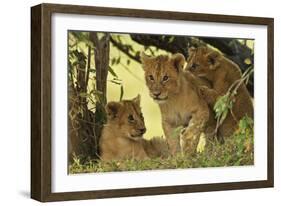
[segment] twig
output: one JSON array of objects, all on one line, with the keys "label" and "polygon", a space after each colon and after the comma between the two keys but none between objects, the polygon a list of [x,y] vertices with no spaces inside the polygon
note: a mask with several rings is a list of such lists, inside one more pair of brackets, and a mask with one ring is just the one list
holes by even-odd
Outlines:
[{"label": "twig", "polygon": [[[91,47],[89,44],[88,49],[88,56],[87,69],[86,76],[85,81],[86,79],[86,85],[88,85],[89,77],[90,70],[91,64]],[[87,87],[86,87],[85,91],[86,90],[85,92],[87,92]]]},{"label": "twig", "polygon": [[123,45],[114,40],[111,36],[110,39],[110,40],[115,47],[116,47],[125,54],[132,59],[139,63],[141,63],[140,58],[141,57],[133,55],[124,48]]}]

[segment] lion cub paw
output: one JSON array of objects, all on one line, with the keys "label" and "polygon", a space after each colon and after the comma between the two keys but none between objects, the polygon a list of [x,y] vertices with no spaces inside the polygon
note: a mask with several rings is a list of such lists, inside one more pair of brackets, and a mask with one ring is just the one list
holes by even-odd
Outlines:
[{"label": "lion cub paw", "polygon": [[198,144],[196,149],[197,153],[201,153],[205,150],[206,142],[206,137],[205,133],[201,133],[200,135]]}]

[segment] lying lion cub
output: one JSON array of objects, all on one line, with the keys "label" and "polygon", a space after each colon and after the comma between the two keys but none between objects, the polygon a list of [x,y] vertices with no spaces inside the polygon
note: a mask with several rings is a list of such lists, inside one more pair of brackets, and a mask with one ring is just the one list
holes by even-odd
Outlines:
[{"label": "lying lion cub", "polygon": [[[149,90],[149,94],[160,107],[164,132],[169,144],[171,154],[174,154],[180,151],[189,152],[193,152],[196,148],[196,146],[202,133],[214,131],[215,121],[213,114],[205,100],[200,95],[198,89],[198,85],[201,84],[196,78],[196,77],[189,72],[184,72],[183,67],[185,63],[185,57],[181,54],[175,54],[171,57],[164,55],[153,57],[148,56],[142,53],[142,65],[145,72],[145,76],[146,84]],[[185,127],[184,134],[182,134],[178,137],[174,137],[175,130],[180,127]]]},{"label": "lying lion cub", "polygon": [[151,140],[147,140],[143,139],[143,135],[146,131],[146,129],[140,106],[140,96],[138,95],[137,97],[131,100],[124,100],[120,102],[109,102],[106,106],[107,118],[107,122],[104,126],[102,132],[100,141],[101,159],[105,161],[115,160],[130,159],[142,160],[150,157],[165,156],[165,152],[167,151],[167,147],[164,140],[159,138],[154,138]]},{"label": "lying lion cub", "polygon": [[[218,97],[226,94],[228,90],[233,83],[241,78],[241,72],[239,66],[230,60],[225,57],[220,53],[208,47],[200,47],[196,48],[189,48],[189,57],[187,60],[187,69],[198,77],[206,79],[211,83],[212,89],[204,87],[201,88],[201,92],[205,99],[207,100],[211,107],[213,107]],[[242,83],[237,92],[231,114],[230,112],[219,129],[220,136],[226,137],[232,135],[235,130],[236,130],[238,121],[247,114],[249,117],[253,118],[253,104],[249,93],[244,83]]]}]

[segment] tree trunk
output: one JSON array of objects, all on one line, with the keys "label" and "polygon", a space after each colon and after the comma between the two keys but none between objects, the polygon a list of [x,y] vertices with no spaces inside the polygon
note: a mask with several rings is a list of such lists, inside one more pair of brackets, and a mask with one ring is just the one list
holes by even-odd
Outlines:
[{"label": "tree trunk", "polygon": [[95,120],[94,118],[95,128],[95,132],[94,136],[95,136],[94,142],[95,140],[96,149],[99,154],[99,149],[98,144],[101,134],[101,132],[103,125],[106,121],[106,116],[104,108],[107,102],[106,93],[107,95],[107,79],[109,63],[109,58],[110,44],[109,40],[110,36],[109,34],[105,34],[99,40],[97,33],[95,32],[90,32],[90,39],[93,43],[95,48],[94,47],[95,57],[96,81],[96,89],[99,95],[98,94],[99,99],[96,103]]}]

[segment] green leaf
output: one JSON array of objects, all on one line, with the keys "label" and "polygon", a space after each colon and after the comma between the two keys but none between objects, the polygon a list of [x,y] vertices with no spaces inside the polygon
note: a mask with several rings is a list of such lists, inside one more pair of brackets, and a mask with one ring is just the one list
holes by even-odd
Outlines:
[{"label": "green leaf", "polygon": [[90,67],[89,72],[91,72],[95,73],[96,71],[96,69],[92,68],[91,69]]},{"label": "green leaf", "polygon": [[111,65],[113,66],[116,62],[116,58],[113,58],[111,61]]},{"label": "green leaf", "polygon": [[114,72],[113,68],[109,66],[108,70],[112,76],[116,77],[117,78],[118,78],[117,74]]},{"label": "green leaf", "polygon": [[124,88],[122,84],[121,83],[120,90],[120,102],[122,100],[124,93]]},{"label": "green leaf", "polygon": [[136,57],[140,57],[140,51],[137,51],[135,54]]},{"label": "green leaf", "polygon": [[119,56],[116,61],[116,64],[119,64],[121,60],[121,57]]},{"label": "green leaf", "polygon": [[122,85],[122,83],[116,80],[109,80],[110,82],[118,85]]},{"label": "green leaf", "polygon": [[216,102],[213,108],[214,110],[216,115],[214,116],[217,118],[221,118],[223,114],[224,116],[227,115],[225,112],[232,108],[233,104],[233,101],[230,100],[230,93],[228,93],[224,95],[219,97]]},{"label": "green leaf", "polygon": [[244,63],[248,65],[252,64],[251,60],[249,59],[251,58],[246,58],[244,61]]},{"label": "green leaf", "polygon": [[133,52],[134,52],[134,50],[132,46],[133,45],[128,45],[128,49]]},{"label": "green leaf", "polygon": [[120,35],[116,35],[117,39],[119,42],[120,43],[122,43],[121,36]]},{"label": "green leaf", "polygon": [[180,134],[181,130],[185,127],[182,126],[180,126],[176,128],[172,131],[172,133],[171,137],[173,138],[177,138]]},{"label": "green leaf", "polygon": [[175,37],[176,36],[171,36],[169,39],[168,43],[172,43],[174,41]]},{"label": "green leaf", "polygon": [[87,93],[81,92],[79,95],[79,96],[84,97],[88,97],[89,94]]},{"label": "green leaf", "polygon": [[224,110],[221,116],[220,120],[220,124],[222,124],[226,117],[227,117],[228,111],[229,110]]}]

